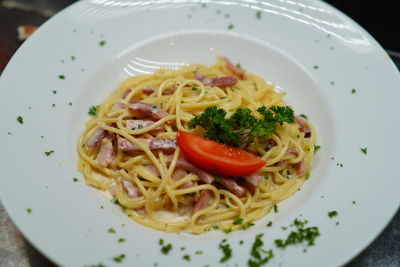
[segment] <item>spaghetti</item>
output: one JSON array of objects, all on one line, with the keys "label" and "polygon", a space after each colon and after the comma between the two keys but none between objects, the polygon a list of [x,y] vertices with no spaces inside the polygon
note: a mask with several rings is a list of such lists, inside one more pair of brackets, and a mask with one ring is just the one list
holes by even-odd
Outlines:
[{"label": "spaghetti", "polygon": [[193,233],[202,233],[216,227],[227,232],[245,228],[271,211],[275,205],[297,192],[307,177],[310,162],[313,156],[315,135],[313,127],[305,118],[296,115],[294,123],[277,124],[270,138],[257,137],[244,149],[258,156],[267,163],[254,174],[243,177],[225,177],[229,180],[216,179],[218,175],[203,170],[185,158],[176,143],[175,139],[178,131],[191,132],[201,136],[203,132],[199,127],[191,128],[188,123],[208,107],[215,106],[231,114],[239,108],[248,108],[255,114],[259,107],[283,106],[284,93],[274,91],[274,85],[267,83],[256,75],[243,71],[225,58],[217,57],[215,65],[209,66],[194,64],[182,67],[177,70],[162,69],[149,76],[128,77],[98,108],[96,116],[86,123],[86,127],[80,138],[78,147],[79,155],[78,169],[84,174],[87,184],[110,193],[126,215],[141,224],[151,228],[168,232],[189,231]]}]

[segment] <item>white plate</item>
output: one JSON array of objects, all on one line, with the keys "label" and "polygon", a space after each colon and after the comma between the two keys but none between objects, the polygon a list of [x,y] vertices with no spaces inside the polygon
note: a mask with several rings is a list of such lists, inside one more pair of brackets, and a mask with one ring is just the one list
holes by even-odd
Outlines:
[{"label": "white plate", "polygon": [[[399,74],[389,57],[374,39],[350,19],[321,1],[248,0],[236,1],[184,1],[121,1],[93,0],[79,2],[66,9],[47,22],[19,49],[5,70],[0,80],[1,147],[2,177],[0,181],[1,200],[17,226],[36,247],[56,263],[65,266],[79,266],[102,263],[112,266],[114,257],[122,253],[127,256],[118,266],[190,266],[217,266],[222,255],[217,244],[226,237],[233,250],[233,258],[224,264],[246,266],[255,234],[264,233],[264,249],[274,248],[275,256],[271,265],[292,266],[336,266],[345,263],[369,244],[389,222],[400,204],[398,162],[400,124],[397,118],[400,81]],[[278,214],[270,214],[248,230],[226,234],[215,231],[202,235],[168,234],[148,229],[130,220],[95,190],[85,185],[83,177],[76,170],[77,153],[76,149],[77,137],[83,129],[89,107],[100,102],[128,75],[148,73],[161,66],[175,67],[193,62],[213,64],[215,55],[224,55],[253,72],[278,85],[287,93],[287,100],[297,112],[307,114],[317,130],[317,142],[321,147],[313,161],[311,176],[299,193],[280,205]],[[281,250],[275,247],[273,239],[287,237],[289,230],[283,231],[280,227],[289,225],[296,218],[307,218],[310,226],[318,225],[321,235],[305,254],[301,246],[294,246]],[[162,255],[158,241],[161,237],[175,246],[168,256]],[[326,213],[336,209],[340,215],[330,220]],[[182,259],[183,254],[191,254],[191,263]],[[270,219],[275,224],[270,228],[264,226]],[[17,123],[17,116],[23,116],[24,124]],[[107,231],[111,226],[117,231],[113,234]],[[117,243],[118,238],[125,238],[127,242]],[[359,150],[368,147],[366,156]],[[195,255],[196,250],[203,250],[203,255]],[[55,150],[49,157],[43,152]]]}]

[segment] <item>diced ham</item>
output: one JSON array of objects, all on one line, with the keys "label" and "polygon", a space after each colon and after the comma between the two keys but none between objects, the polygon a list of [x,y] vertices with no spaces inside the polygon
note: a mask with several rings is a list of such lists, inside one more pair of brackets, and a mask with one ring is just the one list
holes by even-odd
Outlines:
[{"label": "diced ham", "polygon": [[[176,166],[178,168],[180,168],[193,173],[197,175],[202,181],[208,184],[210,184],[214,181],[215,177],[209,173],[197,167],[190,162],[185,158],[182,156],[181,156],[177,159]],[[168,166],[171,162],[172,158],[170,156],[167,160],[167,161]]]},{"label": "diced ham", "polygon": [[245,193],[245,189],[237,183],[234,179],[227,177],[221,177],[221,179],[219,181],[226,189],[238,197],[242,197]]},{"label": "diced ham", "polygon": [[119,102],[118,102],[114,104],[113,105],[110,110],[110,112],[114,112],[127,108],[127,105],[123,103]]},{"label": "diced ham", "polygon": [[300,162],[293,164],[293,166],[296,172],[299,176],[304,176],[306,172],[306,163],[304,157]]},{"label": "diced ham", "polygon": [[133,184],[129,181],[123,178],[122,180],[121,178],[121,183],[123,188],[127,193],[128,197],[133,199],[138,198],[143,195],[137,186]]},{"label": "diced ham", "polygon": [[300,126],[299,128],[300,132],[303,132],[305,137],[305,138],[309,138],[311,135],[311,131],[309,127],[307,125],[307,121],[303,118],[299,116],[295,116],[295,123],[299,125]]},{"label": "diced ham", "polygon": [[246,76],[244,72],[239,68],[232,63],[228,58],[224,57],[223,56],[223,60],[224,60],[226,65],[229,70],[241,79],[243,80],[246,79]]},{"label": "diced ham", "polygon": [[[126,120],[126,128],[133,130],[136,130],[149,127],[153,125],[156,122],[151,121],[141,120],[135,120],[131,119],[133,120]],[[159,126],[152,130],[151,132],[159,132],[164,130],[165,129],[161,126]]]},{"label": "diced ham", "polygon": [[207,86],[211,86],[224,87],[236,85],[237,81],[236,77],[232,76],[218,77],[214,78],[210,78],[197,73],[195,75],[195,79]]},{"label": "diced ham", "polygon": [[107,132],[104,130],[100,128],[97,128],[91,135],[86,142],[86,145],[89,147],[97,147],[99,146],[102,139],[106,136]]},{"label": "diced ham", "polygon": [[[125,152],[134,152],[141,151],[141,148],[138,146],[132,143],[128,140],[125,138],[118,136],[117,141],[119,150]],[[139,142],[141,142],[145,145],[148,145],[150,141],[150,139],[138,138]]]},{"label": "diced ham", "polygon": [[113,145],[111,140],[107,139],[104,140],[107,140],[103,143],[102,143],[96,159],[101,166],[106,167],[108,166],[113,162],[114,158],[115,158]]},{"label": "diced ham", "polygon": [[137,118],[150,118],[154,120],[159,120],[169,115],[169,113],[162,109],[154,105],[147,103],[136,101],[132,101],[128,108]]},{"label": "diced ham", "polygon": [[[156,86],[147,86],[143,88],[143,92],[144,94],[149,95],[158,90],[160,88]],[[172,89],[165,89],[167,90],[163,90],[162,95],[170,95],[174,94],[175,91]]]},{"label": "diced ham", "polygon": [[[176,168],[173,173],[172,176],[172,180],[174,181],[178,181],[183,178],[187,175],[187,172],[185,170],[178,168]],[[179,188],[184,189],[190,188],[194,186],[194,183],[191,181],[189,181],[179,186]]]},{"label": "diced ham", "polygon": [[150,141],[149,146],[150,150],[161,150],[166,153],[173,153],[176,149],[176,139],[168,138],[152,138]]},{"label": "diced ham", "polygon": [[195,205],[192,213],[194,214],[199,211],[207,207],[208,205],[209,200],[212,198],[212,191],[208,190],[202,190],[200,194],[200,196]]},{"label": "diced ham", "polygon": [[146,165],[143,166],[153,174],[158,177],[160,177],[160,174],[158,170],[154,165],[150,164]]}]

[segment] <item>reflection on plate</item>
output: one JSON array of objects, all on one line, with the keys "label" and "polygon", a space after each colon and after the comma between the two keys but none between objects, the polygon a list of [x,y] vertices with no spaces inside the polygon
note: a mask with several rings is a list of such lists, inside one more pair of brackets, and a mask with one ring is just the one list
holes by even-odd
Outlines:
[{"label": "reflection on plate", "polygon": [[[78,266],[103,263],[109,265],[121,259],[120,265],[157,266],[178,265],[217,266],[223,254],[218,244],[226,237],[234,256],[223,264],[245,266],[250,257],[250,250],[256,235],[263,232],[264,249],[273,249],[275,256],[269,264],[287,266],[336,266],[344,263],[354,256],[378,235],[397,209],[400,199],[396,191],[400,183],[395,174],[396,157],[400,144],[395,142],[400,125],[396,124],[395,107],[400,81],[397,70],[381,47],[361,28],[338,11],[319,1],[206,1],[200,2],[178,1],[116,1],[94,0],[79,2],[57,15],[37,31],[18,51],[0,78],[0,102],[2,118],[3,177],[0,181],[1,199],[13,220],[28,239],[56,263],[67,266]],[[280,86],[287,94],[288,103],[309,117],[316,127],[318,143],[321,147],[314,160],[310,178],[296,195],[279,206],[279,212],[267,216],[250,229],[229,234],[213,231],[200,236],[162,233],[145,228],[126,218],[115,205],[101,197],[92,189],[83,185],[83,179],[76,170],[76,141],[86,120],[88,108],[100,102],[127,76],[150,73],[161,66],[174,67],[194,62],[210,65],[216,55],[225,55],[266,79]],[[302,246],[279,249],[274,243],[275,239],[287,237],[295,218],[307,219],[310,226],[318,226],[322,235],[316,239],[316,244],[304,253]],[[174,246],[167,256],[160,251],[159,238]],[[328,217],[330,211],[338,211],[338,216]],[[272,227],[265,226],[271,220]]]}]

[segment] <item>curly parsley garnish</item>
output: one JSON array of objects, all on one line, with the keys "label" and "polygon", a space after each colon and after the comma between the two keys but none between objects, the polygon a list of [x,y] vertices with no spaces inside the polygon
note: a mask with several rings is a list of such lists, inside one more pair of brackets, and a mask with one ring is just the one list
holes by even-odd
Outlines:
[{"label": "curly parsley garnish", "polygon": [[277,123],[283,124],[284,122],[291,123],[294,121],[294,112],[290,107],[274,106],[270,108],[267,108],[263,106],[257,109],[257,112],[263,116],[263,118],[259,119],[253,115],[250,109],[246,108],[238,108],[230,117],[226,117],[226,111],[213,106],[208,108],[201,114],[196,116],[189,122],[189,126],[192,127],[201,126],[206,130],[205,137],[224,144],[236,147],[253,141],[255,137],[270,137],[275,129]]},{"label": "curly parsley garnish", "polygon": [[268,261],[274,257],[274,255],[272,249],[270,250],[266,250],[262,249],[263,243],[261,239],[263,235],[264,234],[260,234],[256,235],[255,240],[252,246],[251,251],[251,256],[252,258],[248,260],[248,266],[251,267],[258,267],[267,263],[268,263]]}]

